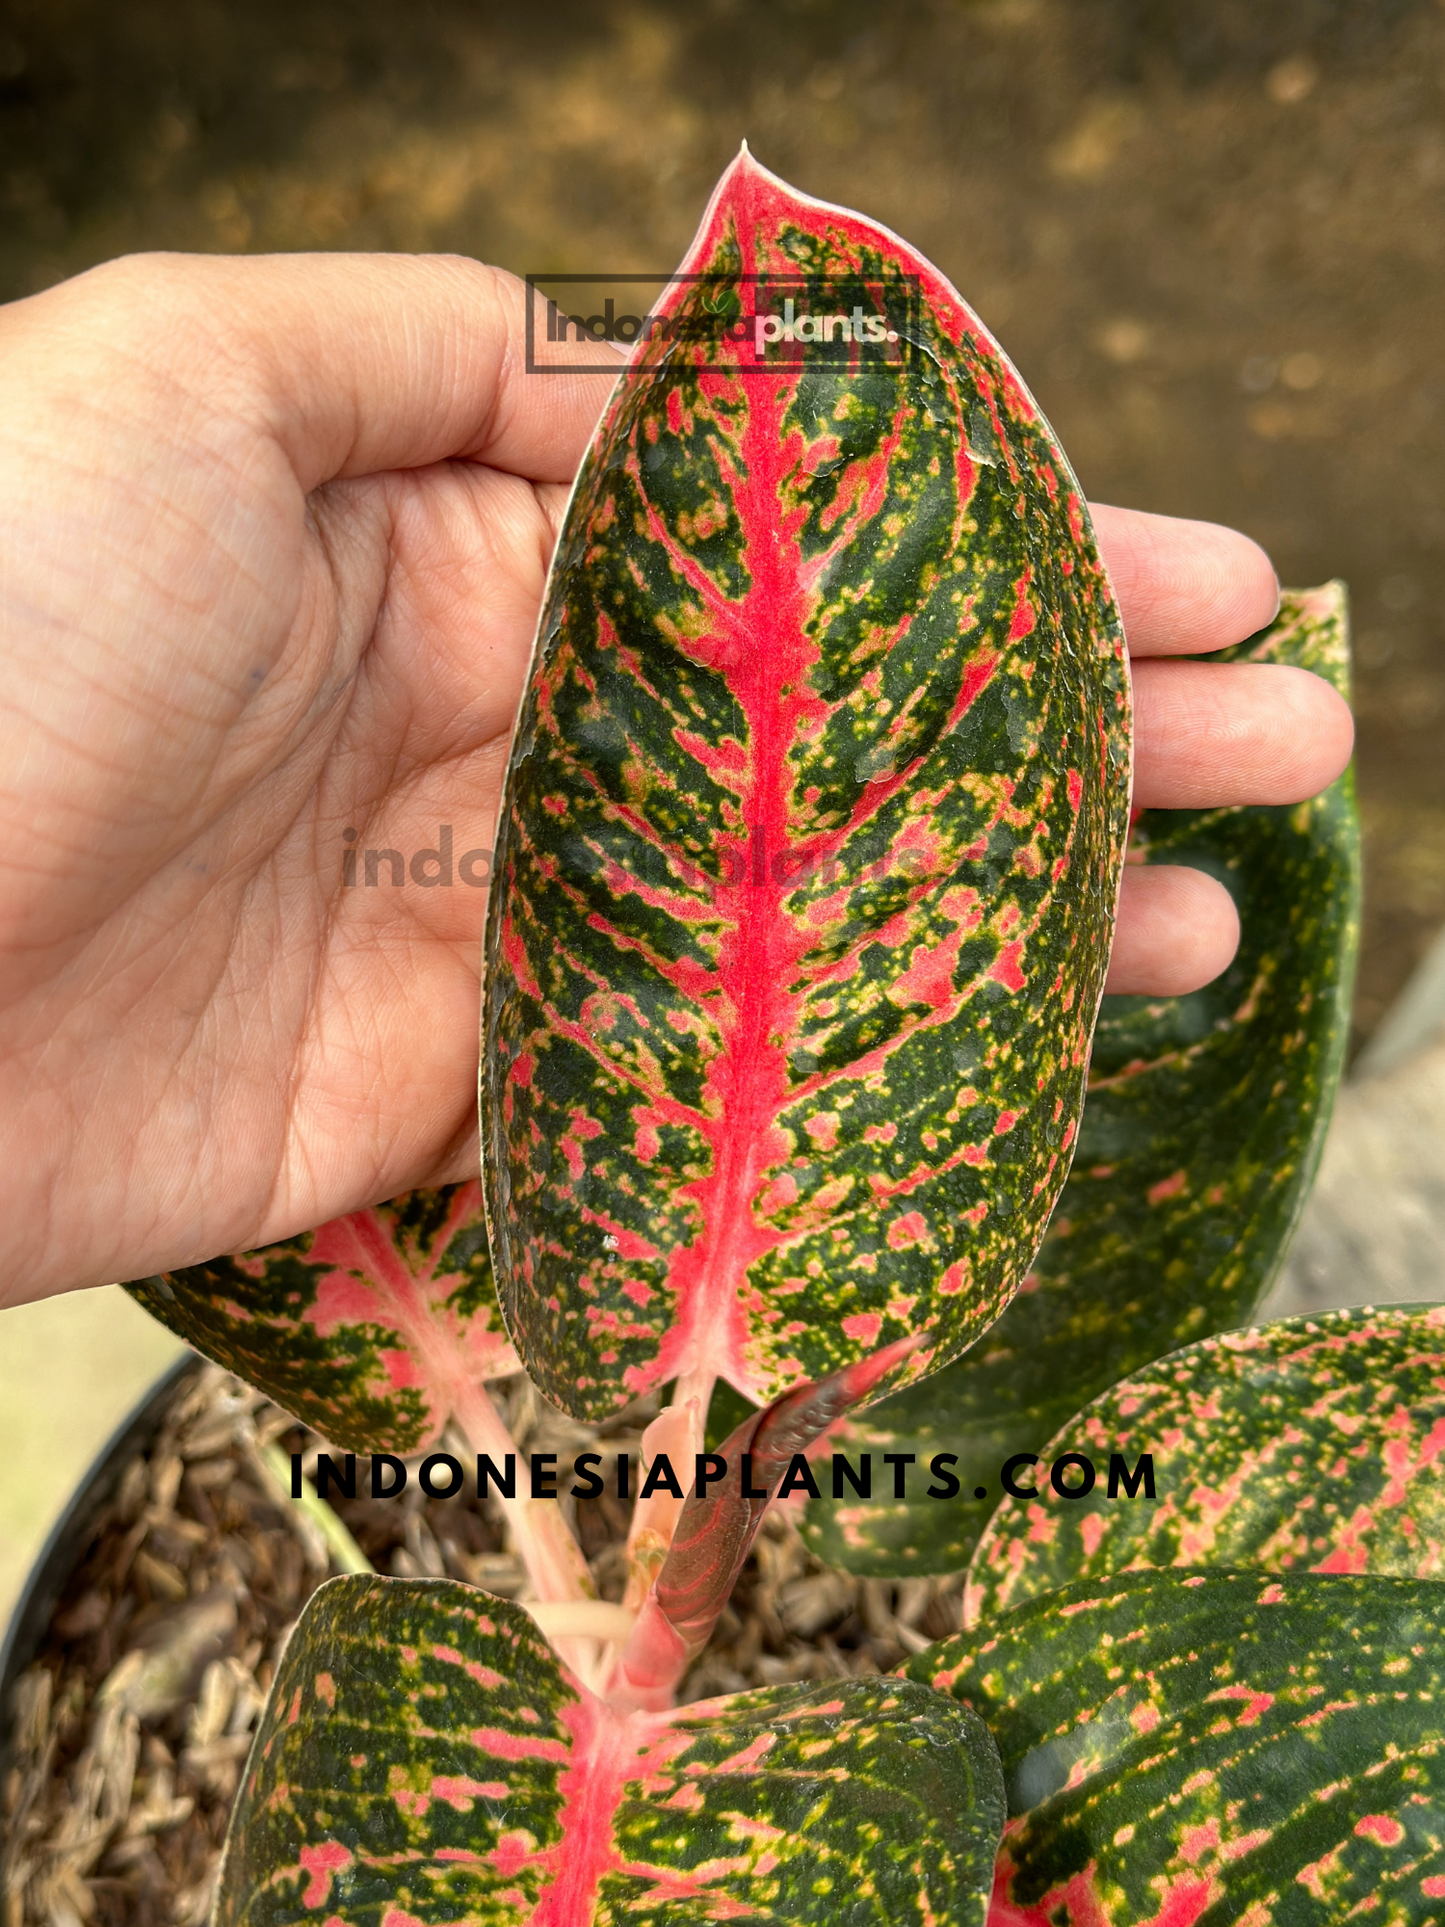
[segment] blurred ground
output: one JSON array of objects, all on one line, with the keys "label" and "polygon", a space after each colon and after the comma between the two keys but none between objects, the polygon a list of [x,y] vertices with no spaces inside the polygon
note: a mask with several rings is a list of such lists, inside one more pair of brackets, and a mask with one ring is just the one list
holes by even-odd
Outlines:
[{"label": "blurred ground", "polygon": [[[1345,576],[1354,591],[1359,661],[1359,773],[1367,835],[1367,922],[1356,1018],[1371,1033],[1445,914],[1445,373],[1438,347],[1445,290],[1445,5],[1436,0],[788,0],[503,5],[480,0],[0,0],[0,297],[18,297],[110,255],[144,247],[461,249],[523,272],[665,270],[681,255],[716,177],[744,135],[762,160],[808,190],[876,214],[932,255],[999,334],[1048,412],[1093,496],[1239,524],[1268,546],[1287,582]],[[86,1339],[114,1406],[152,1370],[148,1353],[124,1361],[105,1324],[76,1302],[35,1310],[33,1339],[7,1314],[0,1378],[1,1447],[41,1397],[40,1364]],[[56,1422],[99,1421],[95,1395],[83,1394]]]}]

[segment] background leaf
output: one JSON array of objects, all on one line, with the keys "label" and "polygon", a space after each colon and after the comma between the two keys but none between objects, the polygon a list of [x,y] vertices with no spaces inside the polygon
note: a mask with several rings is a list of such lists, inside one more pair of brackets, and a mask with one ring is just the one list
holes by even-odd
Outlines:
[{"label": "background leaf", "polygon": [[500,1325],[478,1183],[410,1193],[275,1245],[132,1284],[128,1288],[146,1309],[205,1354],[256,1386],[327,1439],[353,1451],[413,1451],[431,1442],[452,1411],[467,1407],[481,1381],[520,1369]]},{"label": "background leaf", "polygon": [[991,1927],[1125,1927],[1126,1923],[1248,1922],[1250,1927],[1329,1927],[1359,1917],[1405,1927],[1445,1915],[1445,1586],[1377,1577],[1197,1572],[1123,1574],[1049,1594],[917,1657],[906,1669],[976,1707],[1000,1745],[1012,1818],[1002,1843]]},{"label": "background leaf", "polygon": [[[1087,1400],[1129,1372],[1199,1336],[1245,1323],[1276,1274],[1314,1173],[1343,1058],[1358,936],[1358,824],[1350,772],[1317,799],[1294,807],[1144,812],[1136,826],[1134,852],[1146,861],[1190,864],[1218,876],[1236,897],[1243,931],[1236,960],[1213,984],[1182,998],[1108,997],[1093,1039],[1089,1089],[1074,1167],[1030,1276],[998,1322],[959,1363],[869,1409],[840,1428],[838,1449],[958,1454],[959,1500],[809,1505],[805,1532],[820,1557],[862,1572],[941,1572],[962,1568],[1000,1495],[999,1465],[1014,1452],[1041,1452],[1045,1442]],[[1326,676],[1348,695],[1347,599],[1341,584],[1286,593],[1275,624],[1222,658],[1288,662]]]},{"label": "background leaf", "polygon": [[1115,1451],[1132,1467],[1141,1452],[1152,1453],[1156,1497],[1109,1498],[1103,1475],[1087,1497],[1063,1500],[1041,1476],[1037,1501],[1002,1500],[974,1554],[964,1601],[968,1625],[1077,1580],[1142,1567],[1197,1566],[1385,1574],[1440,1579],[1445,1560],[1445,1306],[1331,1311],[1207,1339],[1131,1375],[1087,1406],[1044,1448],[1045,1461],[1070,1451],[1090,1456],[1101,1474]]},{"label": "background leaf", "polygon": [[654,340],[616,390],[584,466],[560,541],[511,760],[489,919],[483,1122],[498,1288],[520,1352],[546,1394],[577,1415],[596,1416],[677,1375],[716,1372],[760,1403],[926,1327],[937,1359],[953,1357],[996,1316],[1031,1259],[1066,1168],[1112,921],[1127,802],[1127,688],[1119,629],[1078,491],[1060,449],[996,345],[936,270],[882,228],[796,194],[744,156],[725,176],[683,270],[715,278],[674,288],[672,310],[689,324],[765,302],[887,319],[897,352],[795,344],[787,363],[748,373],[750,342]]},{"label": "background leaf", "polygon": [[911,1681],[872,1679],[772,1688],[662,1714],[621,1716],[572,1686],[522,1610],[454,1582],[340,1579],[314,1594],[287,1648],[260,1726],[228,1839],[217,1927],[279,1927],[279,1923],[465,1923],[488,1927],[681,1927],[732,1918],[833,1927],[982,1927],[1003,1810],[1003,1790],[994,1746],[976,1715]]}]

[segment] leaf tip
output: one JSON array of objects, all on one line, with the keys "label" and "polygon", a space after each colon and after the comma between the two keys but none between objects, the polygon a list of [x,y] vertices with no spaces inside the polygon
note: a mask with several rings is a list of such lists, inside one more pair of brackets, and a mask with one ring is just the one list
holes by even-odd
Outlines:
[{"label": "leaf tip", "polygon": [[786,185],[759,161],[745,138],[741,142],[737,153],[724,171],[714,191],[714,200],[742,186],[770,182]]}]

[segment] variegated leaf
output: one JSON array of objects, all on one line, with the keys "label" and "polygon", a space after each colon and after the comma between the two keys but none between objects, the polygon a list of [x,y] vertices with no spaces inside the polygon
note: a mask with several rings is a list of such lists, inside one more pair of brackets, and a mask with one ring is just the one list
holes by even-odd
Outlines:
[{"label": "variegated leaf", "polygon": [[333,1580],[311,1599],[282,1659],[231,1822],[216,1927],[602,1927],[679,1927],[731,1919],[835,1927],[982,1927],[1004,1805],[996,1753],[976,1715],[910,1681],[879,1678],[773,1688],[659,1714],[621,1715],[574,1686],[521,1609],[450,1581]]},{"label": "variegated leaf", "polygon": [[[1387,1574],[1435,1579],[1445,1576],[1445,1306],[1328,1311],[1203,1340],[1132,1375],[1086,1406],[1044,1449],[1045,1462],[1070,1452],[1089,1457],[1102,1474],[1090,1493],[1066,1499],[1041,1475],[1037,1500],[1003,1499],[974,1554],[964,1599],[969,1625],[1076,1580],[1144,1567],[1193,1566]],[[1147,1452],[1156,1496],[1109,1497],[1104,1469],[1116,1453],[1131,1467]]]},{"label": "variegated leaf", "polygon": [[258,1387],[329,1440],[353,1450],[411,1451],[430,1443],[451,1412],[468,1410],[482,1381],[520,1369],[500,1326],[478,1183],[410,1193],[275,1245],[132,1284],[129,1289],[149,1311],[202,1352]]},{"label": "variegated leaf", "polygon": [[[821,1557],[865,1572],[939,1572],[962,1568],[1000,1495],[999,1465],[1014,1452],[1035,1452],[1087,1400],[1121,1377],[1194,1338],[1244,1323],[1273,1280],[1312,1179],[1342,1062],[1358,936],[1358,826],[1350,774],[1313,801],[1291,807],[1145,812],[1137,823],[1133,853],[1142,860],[1193,865],[1220,877],[1237,900],[1243,936],[1232,966],[1204,990],[1174,999],[1106,998],[1093,1041],[1089,1088],[1075,1164],[1032,1272],[999,1321],[961,1362],[873,1407],[842,1428],[839,1449],[958,1455],[959,1500],[810,1505],[806,1532]],[[1219,658],[1287,662],[1326,676],[1348,695],[1348,639],[1343,585],[1287,593],[1272,628]]]},{"label": "variegated leaf", "polygon": [[[547,1395],[578,1415],[598,1415],[678,1374],[717,1372],[759,1403],[924,1328],[936,1363],[954,1357],[996,1316],[1027,1267],[1065,1174],[1111,930],[1129,790],[1128,693],[1119,627],[1078,488],[1052,435],[997,346],[937,270],[879,226],[797,194],[744,156],[725,175],[682,271],[665,308],[680,332],[640,348],[601,420],[560,538],[510,764],[489,919],[483,1123],[498,1288],[520,1353]],[[897,337],[758,349],[752,315],[791,309]]]},{"label": "variegated leaf", "polygon": [[1000,1851],[989,1927],[1245,1927],[1331,1927],[1354,1920],[1420,1927],[1445,1917],[1445,1586],[1405,1579],[1305,1574],[1262,1575],[1208,1571],[1122,1574],[1041,1597],[910,1662],[907,1671],[971,1704],[990,1726],[1003,1758],[1011,1817]]}]

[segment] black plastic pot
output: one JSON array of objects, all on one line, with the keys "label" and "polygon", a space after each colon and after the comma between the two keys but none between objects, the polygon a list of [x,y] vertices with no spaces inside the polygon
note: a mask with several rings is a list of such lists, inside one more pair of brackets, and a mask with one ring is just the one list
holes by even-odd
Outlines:
[{"label": "black plastic pot", "polygon": [[66,1585],[90,1549],[99,1515],[115,1493],[128,1462],[152,1443],[181,1384],[202,1369],[203,1360],[188,1352],[162,1375],[108,1440],[85,1473],[48,1536],[16,1604],[0,1648],[0,1783],[8,1767],[11,1748],[12,1703],[15,1685],[36,1656]]}]

